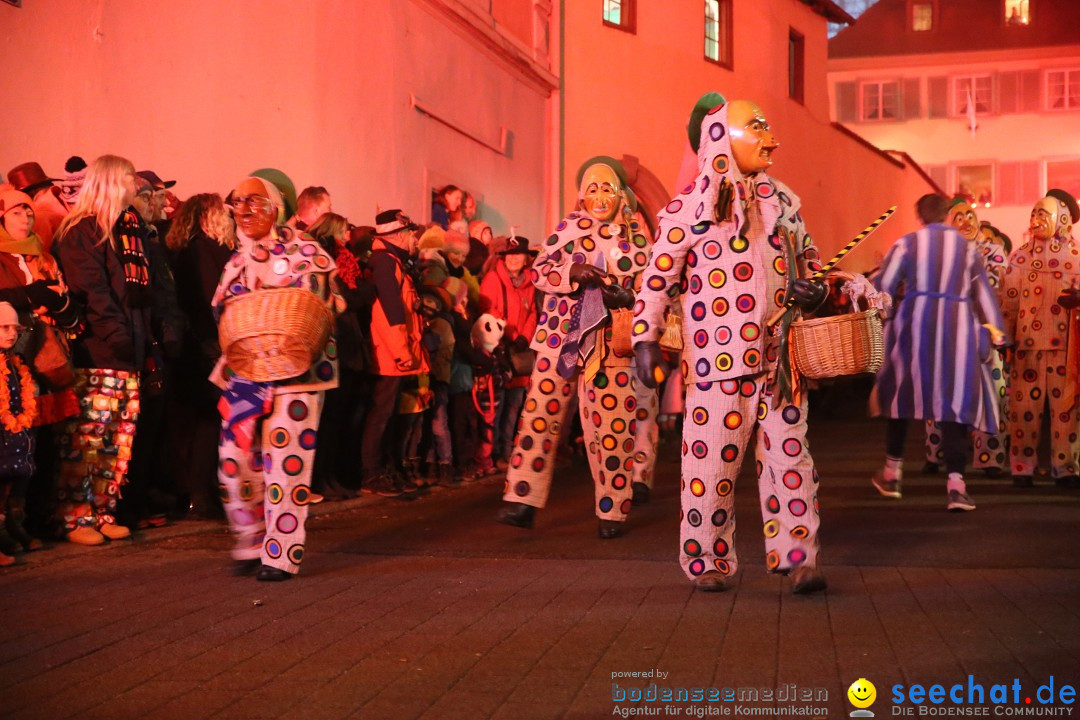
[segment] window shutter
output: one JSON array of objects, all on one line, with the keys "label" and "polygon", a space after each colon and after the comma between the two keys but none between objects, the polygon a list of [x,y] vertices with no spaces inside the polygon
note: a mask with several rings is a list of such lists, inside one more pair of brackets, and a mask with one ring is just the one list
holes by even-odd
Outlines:
[{"label": "window shutter", "polygon": [[1038,70],[1031,70],[1019,72],[1021,89],[1020,102],[1020,108],[1021,112],[1039,112],[1043,109],[1042,92],[1042,73]]},{"label": "window shutter", "polygon": [[922,117],[921,98],[921,78],[904,78],[902,87],[903,97],[904,119],[919,119]]},{"label": "window shutter", "polygon": [[1002,114],[1015,113],[1019,111],[1019,99],[1018,94],[1019,74],[1015,71],[997,73],[997,92],[998,112]]},{"label": "window shutter", "polygon": [[928,116],[931,118],[941,118],[948,117],[948,77],[932,77],[928,79]]},{"label": "window shutter", "polygon": [[857,97],[857,86],[855,82],[842,82],[836,84],[836,101],[837,109],[836,114],[838,122],[843,123],[851,123],[856,122],[858,118]]},{"label": "window shutter", "polygon": [[997,167],[998,181],[998,188],[997,205],[1014,205],[1027,206],[1034,203],[1040,195],[1039,162],[1000,162]]}]

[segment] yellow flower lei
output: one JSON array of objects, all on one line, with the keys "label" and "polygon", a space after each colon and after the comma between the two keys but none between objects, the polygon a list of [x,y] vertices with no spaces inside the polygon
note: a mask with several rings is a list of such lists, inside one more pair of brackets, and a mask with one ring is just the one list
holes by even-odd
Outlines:
[{"label": "yellow flower lei", "polygon": [[10,371],[8,363],[5,358],[0,358],[0,421],[6,431],[14,434],[30,428],[37,415],[37,406],[35,394],[35,385],[27,367],[15,354],[8,356],[16,368],[19,374],[20,396],[22,411],[17,415],[11,412],[11,401],[8,383]]}]

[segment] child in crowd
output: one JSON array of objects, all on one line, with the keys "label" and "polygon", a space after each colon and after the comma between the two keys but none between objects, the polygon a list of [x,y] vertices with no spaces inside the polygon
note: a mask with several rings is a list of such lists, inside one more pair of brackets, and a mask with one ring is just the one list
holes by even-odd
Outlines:
[{"label": "child in crowd", "polygon": [[28,479],[34,472],[34,436],[32,427],[37,411],[34,383],[27,367],[13,349],[21,329],[17,313],[11,304],[0,301],[0,567],[15,564],[14,553],[21,548],[29,551],[32,540],[15,518],[9,517],[9,498],[13,485],[18,481]]},{"label": "child in crowd", "polygon": [[494,474],[496,470],[493,459],[495,421],[501,400],[506,377],[509,373],[508,361],[501,343],[506,322],[488,313],[483,313],[472,327],[472,359],[473,381],[472,397],[477,416],[477,439],[474,458],[477,467],[472,478],[479,479]]},{"label": "child in crowd", "polygon": [[436,286],[422,286],[419,292],[420,312],[425,319],[427,327],[424,334],[424,343],[429,355],[431,389],[433,395],[432,412],[428,413],[430,422],[428,461],[430,468],[437,462],[436,482],[446,487],[454,487],[452,440],[448,413],[451,367],[455,344],[452,316],[453,298],[444,288]]}]

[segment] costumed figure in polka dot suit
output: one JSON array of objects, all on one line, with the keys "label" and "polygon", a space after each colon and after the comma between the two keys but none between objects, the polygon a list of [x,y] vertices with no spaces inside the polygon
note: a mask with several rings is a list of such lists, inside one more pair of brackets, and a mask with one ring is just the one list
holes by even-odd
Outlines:
[{"label": "costumed figure in polka dot suit", "polygon": [[[258,570],[257,579],[269,581],[285,580],[298,572],[305,548],[305,523],[311,498],[310,480],[324,391],[337,386],[336,347],[332,337],[321,355],[301,376],[280,382],[254,382],[233,373],[223,356],[210,377],[224,391],[219,405],[223,419],[219,450],[219,481],[226,513],[235,542],[232,554],[237,575]],[[324,299],[336,314],[345,305],[337,292],[335,263],[312,238],[274,223],[282,221],[283,203],[277,188],[261,178],[248,177],[234,189],[231,202],[237,222],[238,249],[226,265],[213,300],[214,311],[221,313],[228,298],[252,291],[275,288],[305,288]]]},{"label": "costumed figure in polka dot suit", "polygon": [[569,399],[576,392],[595,491],[595,512],[599,519],[598,536],[604,539],[619,537],[630,509],[635,465],[651,460],[634,448],[637,424],[656,411],[656,392],[647,394],[642,402],[633,373],[633,355],[617,356],[610,345],[612,311],[630,309],[649,259],[650,242],[639,223],[632,220],[632,200],[626,189],[625,170],[612,158],[595,158],[587,162],[579,174],[579,207],[560,222],[545,242],[531,270],[535,287],[545,293],[531,347],[537,356],[508,471],[499,522],[527,528],[532,526],[536,509],[545,506],[550,488],[557,445],[566,423]]},{"label": "costumed figure in polka dot suit", "polygon": [[1058,484],[1068,487],[1077,485],[1079,445],[1078,434],[1077,397],[1080,372],[1080,336],[1077,319],[1080,296],[1080,248],[1072,237],[1072,226],[1080,217],[1076,200],[1064,191],[1054,189],[1035,204],[1030,221],[1031,241],[1011,254],[1005,278],[1004,310],[1006,325],[1016,342],[1010,380],[1010,462],[1014,483],[1022,488],[1033,485],[1043,414],[1048,406],[1050,414],[1051,474]]},{"label": "costumed figure in polka dot suit", "polygon": [[[1008,372],[1001,352],[995,350],[991,356],[991,375],[994,385],[994,391],[999,400],[999,419],[998,432],[991,434],[976,430],[973,434],[973,468],[983,470],[989,477],[996,477],[1007,470],[1008,431],[1006,426],[1008,390]],[[965,198],[958,196],[949,203],[945,224],[953,227],[978,250],[985,264],[989,283],[1000,303],[1008,261],[1005,248],[995,240],[983,233],[973,207]],[[936,421],[928,420],[927,425],[926,452],[927,462],[923,471],[930,473],[937,472],[945,457],[942,432]]]},{"label": "costumed figure in polka dot suit", "polygon": [[692,147],[698,151],[697,179],[659,213],[659,227],[651,261],[635,306],[634,341],[639,379],[653,386],[668,373],[658,344],[668,306],[681,299],[684,342],[682,373],[687,384],[682,449],[680,565],[698,590],[720,591],[730,588],[738,566],[735,548],[734,486],[751,436],[756,434],[757,470],[768,570],[792,575],[795,592],[813,592],[826,588],[818,562],[818,479],[806,440],[807,403],[788,364],[785,336],[791,312],[775,337],[766,330],[766,321],[791,295],[800,309],[816,309],[825,298],[825,286],[804,279],[820,268],[817,251],[803,225],[799,200],[789,188],[765,174],[777,143],[759,107],[747,100],[728,103],[713,93],[699,100],[688,127]]}]

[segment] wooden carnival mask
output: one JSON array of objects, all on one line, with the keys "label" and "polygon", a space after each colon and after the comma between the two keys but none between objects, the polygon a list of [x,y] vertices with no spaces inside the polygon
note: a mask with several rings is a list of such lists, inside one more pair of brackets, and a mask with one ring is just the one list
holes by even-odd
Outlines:
[{"label": "wooden carnival mask", "polygon": [[980,231],[980,224],[973,208],[967,201],[960,201],[951,207],[946,218],[946,223],[953,227],[964,237],[970,241],[974,241],[978,239]]},{"label": "wooden carnival mask", "polygon": [[597,163],[588,167],[583,174],[580,190],[581,204],[584,210],[598,220],[604,222],[610,222],[617,217],[623,201],[622,184],[615,170],[606,164]]},{"label": "wooden carnival mask", "polygon": [[1032,237],[1039,240],[1047,240],[1056,236],[1067,237],[1071,235],[1072,221],[1069,208],[1057,198],[1047,196],[1037,201],[1031,213],[1029,228]]},{"label": "wooden carnival mask", "polygon": [[746,175],[766,170],[772,165],[772,152],[780,146],[761,110],[754,102],[743,100],[735,100],[728,105],[728,128],[732,152],[739,170]]}]

